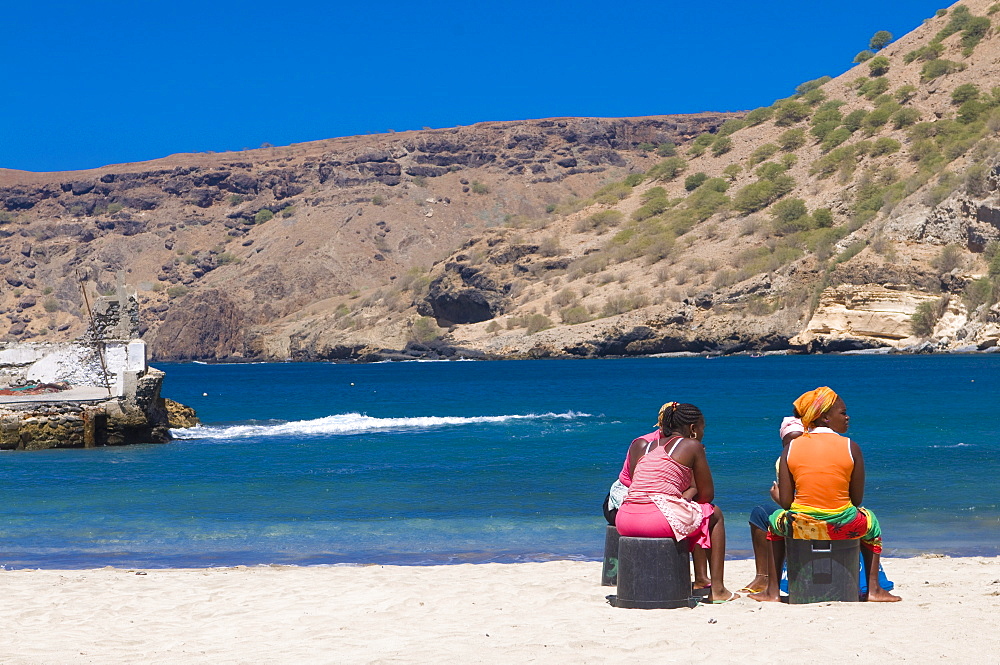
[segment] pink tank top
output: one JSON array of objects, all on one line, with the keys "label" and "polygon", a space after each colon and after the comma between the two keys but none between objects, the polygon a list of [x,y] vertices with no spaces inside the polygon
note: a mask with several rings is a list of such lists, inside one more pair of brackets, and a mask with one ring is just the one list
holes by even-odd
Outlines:
[{"label": "pink tank top", "polygon": [[660,446],[646,454],[638,461],[625,503],[639,504],[652,502],[648,494],[661,494],[677,497],[681,497],[683,491],[692,485],[693,470],[677,462],[670,456],[681,437],[677,437],[670,449]]},{"label": "pink tank top", "polygon": [[[619,475],[619,481],[626,487],[631,487],[632,479],[629,470],[629,455],[627,451],[622,470]],[[632,443],[640,439],[641,439],[647,442],[647,451],[650,444],[651,444],[660,438],[660,430],[655,431],[637,438],[632,441]]]}]

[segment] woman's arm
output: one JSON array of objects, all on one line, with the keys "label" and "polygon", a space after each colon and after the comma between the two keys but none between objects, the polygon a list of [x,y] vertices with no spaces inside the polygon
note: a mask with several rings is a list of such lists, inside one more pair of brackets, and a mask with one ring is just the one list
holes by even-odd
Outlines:
[{"label": "woman's arm", "polygon": [[788,449],[787,445],[783,450],[779,461],[777,503],[785,510],[789,509],[794,500],[795,492],[794,480],[789,470],[787,462]]},{"label": "woman's arm", "polygon": [[850,480],[849,493],[853,506],[861,506],[863,502],[865,487],[865,466],[862,452],[859,446],[852,440],[850,441],[851,452],[854,462],[854,466]]},{"label": "woman's arm", "polygon": [[650,445],[646,440],[640,437],[641,438],[634,439],[629,449],[628,456],[628,461],[629,477],[633,478],[637,463],[645,453],[646,446]]},{"label": "woman's arm", "polygon": [[[715,498],[714,483],[703,444],[695,440],[684,439],[682,443],[687,444],[691,454],[691,462],[690,466],[693,470],[694,482],[697,491],[694,499],[701,503],[711,503]],[[682,464],[685,461],[679,460]]]}]

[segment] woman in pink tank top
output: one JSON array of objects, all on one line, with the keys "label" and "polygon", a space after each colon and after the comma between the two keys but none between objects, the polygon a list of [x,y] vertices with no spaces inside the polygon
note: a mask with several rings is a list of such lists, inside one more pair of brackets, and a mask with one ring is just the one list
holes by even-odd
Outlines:
[{"label": "woman in pink tank top", "polygon": [[695,405],[671,403],[660,411],[659,428],[660,438],[650,443],[641,438],[633,442],[633,447],[644,447],[644,454],[629,453],[631,486],[616,516],[616,526],[621,536],[686,538],[691,548],[697,547],[708,550],[711,586],[708,598],[712,602],[725,602],[739,597],[724,586],[725,529],[722,511],[711,503],[714,498],[714,484],[701,439],[705,429],[705,419]]}]

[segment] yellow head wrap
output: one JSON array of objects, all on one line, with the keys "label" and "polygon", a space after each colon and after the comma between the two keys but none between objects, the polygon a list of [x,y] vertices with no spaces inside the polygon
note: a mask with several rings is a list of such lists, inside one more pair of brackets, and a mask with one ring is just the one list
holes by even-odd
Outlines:
[{"label": "yellow head wrap", "polygon": [[838,395],[828,387],[819,387],[800,396],[793,404],[805,430],[813,428],[816,420],[829,410],[838,399]]},{"label": "yellow head wrap", "polygon": [[664,403],[660,409],[658,415],[657,427],[662,429],[663,425],[664,417],[676,410],[679,405],[680,404],[675,401]]}]

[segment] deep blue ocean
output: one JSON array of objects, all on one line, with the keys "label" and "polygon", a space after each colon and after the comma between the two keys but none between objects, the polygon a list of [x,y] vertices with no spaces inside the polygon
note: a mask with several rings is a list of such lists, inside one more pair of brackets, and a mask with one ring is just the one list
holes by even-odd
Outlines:
[{"label": "deep blue ocean", "polygon": [[670,399],[695,403],[707,416],[705,442],[716,483],[716,502],[726,513],[729,557],[749,557],[748,513],[755,504],[770,505],[768,493],[780,444],[776,429],[798,394],[824,384],[842,395],[852,418],[850,436],[862,445],[867,465],[866,504],[881,518],[887,555],[903,556],[926,552],[972,555],[1000,555],[1000,354],[944,356],[796,356],[352,364],[158,364],[167,374],[163,395],[196,408],[204,426],[178,432],[173,443],[112,448],[2,453],[0,563],[8,568],[189,567],[247,564],[405,563],[413,564],[601,558],[605,531],[600,505],[633,438],[653,430],[659,406]]}]

